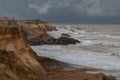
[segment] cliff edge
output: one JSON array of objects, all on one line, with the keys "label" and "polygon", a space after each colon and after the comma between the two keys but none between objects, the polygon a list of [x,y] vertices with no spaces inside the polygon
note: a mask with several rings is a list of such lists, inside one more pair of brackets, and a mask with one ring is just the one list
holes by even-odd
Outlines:
[{"label": "cliff edge", "polygon": [[18,25],[16,21],[10,21],[12,22],[5,24],[7,23],[0,23],[0,80],[46,80],[46,74],[40,64],[36,59],[35,56],[37,55],[31,50],[30,46],[29,48],[25,41],[23,27]]}]

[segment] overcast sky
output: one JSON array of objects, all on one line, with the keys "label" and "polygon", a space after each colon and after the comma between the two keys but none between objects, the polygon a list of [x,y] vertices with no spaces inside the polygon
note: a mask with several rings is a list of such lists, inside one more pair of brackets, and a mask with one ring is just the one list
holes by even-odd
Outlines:
[{"label": "overcast sky", "polygon": [[23,19],[40,19],[51,22],[58,23],[120,23],[120,0],[0,0],[0,15],[2,16],[13,17]]}]

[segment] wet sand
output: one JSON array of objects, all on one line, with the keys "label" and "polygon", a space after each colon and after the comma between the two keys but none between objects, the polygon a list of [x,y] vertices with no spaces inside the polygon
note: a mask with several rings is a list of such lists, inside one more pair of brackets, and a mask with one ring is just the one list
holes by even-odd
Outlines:
[{"label": "wet sand", "polygon": [[65,63],[52,59],[44,57],[41,58],[40,56],[39,61],[42,65],[47,73],[48,79],[49,80],[114,80],[116,79],[112,76],[105,76],[105,75],[101,73],[96,73],[98,74],[94,73],[95,74],[91,73],[93,74],[90,73],[87,73],[88,69],[89,71],[93,69],[89,68],[82,68],[82,66],[80,70],[80,68],[73,67],[72,65],[69,65]]}]

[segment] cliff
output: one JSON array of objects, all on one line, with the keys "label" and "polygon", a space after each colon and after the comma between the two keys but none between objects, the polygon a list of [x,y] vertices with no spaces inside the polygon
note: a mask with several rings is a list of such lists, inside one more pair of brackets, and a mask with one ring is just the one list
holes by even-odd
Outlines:
[{"label": "cliff", "polygon": [[38,28],[42,30],[50,31],[55,30],[55,26],[54,28],[50,23],[37,20],[24,20],[21,22],[23,22],[29,25],[29,27],[36,28]]},{"label": "cliff", "polygon": [[28,43],[31,42],[44,41],[46,41],[50,39],[53,39],[53,37],[48,34],[47,31],[54,30],[54,28],[50,23],[37,21],[28,21],[30,20],[26,21],[22,20],[23,21],[17,21],[18,24],[22,26],[23,26],[24,30],[26,33],[26,38]]},{"label": "cliff", "polygon": [[[21,21],[23,22],[25,23],[23,23],[22,24],[23,25],[27,24],[25,25],[28,27],[24,27],[24,29],[27,35],[27,40],[30,45],[41,45],[45,44],[50,45],[64,45],[73,44],[80,43],[80,41],[73,38],[67,37],[65,37],[61,35],[61,37],[57,38],[55,38],[49,35],[47,32],[48,31],[56,30],[55,27],[53,27],[50,23],[46,22],[42,22],[34,20],[32,21],[33,20],[29,21],[30,20],[26,21]],[[20,21],[20,25],[21,23]],[[67,35],[66,33],[65,35]]]},{"label": "cliff", "polygon": [[0,80],[46,80],[46,74],[40,64],[36,59],[36,55],[26,43],[25,40],[24,35],[24,31],[22,26],[18,25],[19,24],[15,21],[12,21],[8,23],[4,22],[1,22],[0,25]]},{"label": "cliff", "polygon": [[[0,25],[4,24],[4,26],[8,26],[8,25],[10,26],[12,22],[13,24],[15,20],[19,26],[23,26],[23,30],[24,29],[27,42],[28,43],[31,45],[42,45],[44,44],[51,45],[55,44],[53,45],[63,45],[74,44],[79,43],[81,42],[73,38],[65,37],[62,36],[58,38],[55,38],[51,36],[47,33],[47,31],[56,30],[55,27],[53,27],[50,23],[37,20],[18,20],[6,18],[0,18],[0,22],[3,23]],[[67,35],[66,33],[65,35]]]},{"label": "cliff", "polygon": [[[25,37],[26,35],[27,42],[34,41],[32,42],[36,42],[36,40],[43,41],[47,41],[48,39],[52,39],[53,37],[48,34],[47,31],[54,30],[55,29],[51,24],[47,22],[43,22],[35,20],[20,20],[10,19],[6,17],[1,17],[0,20],[0,25],[3,26],[7,27],[9,24],[9,27],[12,23],[16,22],[19,26],[23,26],[23,28],[26,34]],[[12,26],[17,26],[13,24]]]}]

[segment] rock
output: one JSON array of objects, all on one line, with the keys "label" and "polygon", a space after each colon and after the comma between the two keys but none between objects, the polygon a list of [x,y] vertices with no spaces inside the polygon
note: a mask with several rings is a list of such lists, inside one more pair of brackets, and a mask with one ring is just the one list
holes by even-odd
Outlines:
[{"label": "rock", "polygon": [[41,66],[39,62],[37,60],[37,56],[32,50],[26,43],[25,38],[24,40],[25,35],[24,37],[24,32],[23,27],[18,25],[16,21],[9,21],[9,25],[8,26],[6,22],[4,23],[5,22],[0,22],[0,80],[46,80],[46,74],[44,70]]},{"label": "rock", "polygon": [[80,43],[80,41],[76,40],[76,39],[64,37],[60,37],[60,38],[55,39],[57,38],[49,39],[47,41],[43,41],[39,40],[37,42],[37,40],[32,42],[32,41],[28,43],[31,45],[46,45],[44,44],[51,45],[66,45]]},{"label": "rock", "polygon": [[64,35],[64,37],[62,33],[62,36],[58,38],[52,38],[45,41],[39,40],[37,40],[33,42],[29,42],[30,45],[45,45],[43,44],[52,45],[66,45],[73,44],[80,43],[80,41],[69,37],[71,35],[67,36],[69,35]]},{"label": "rock", "polygon": [[70,35],[66,33],[62,33],[61,37],[70,37]]},{"label": "rock", "polygon": [[72,38],[66,37],[61,37],[57,39],[58,41],[57,45],[58,44],[64,45],[73,44],[79,43],[81,42],[77,40]]}]

